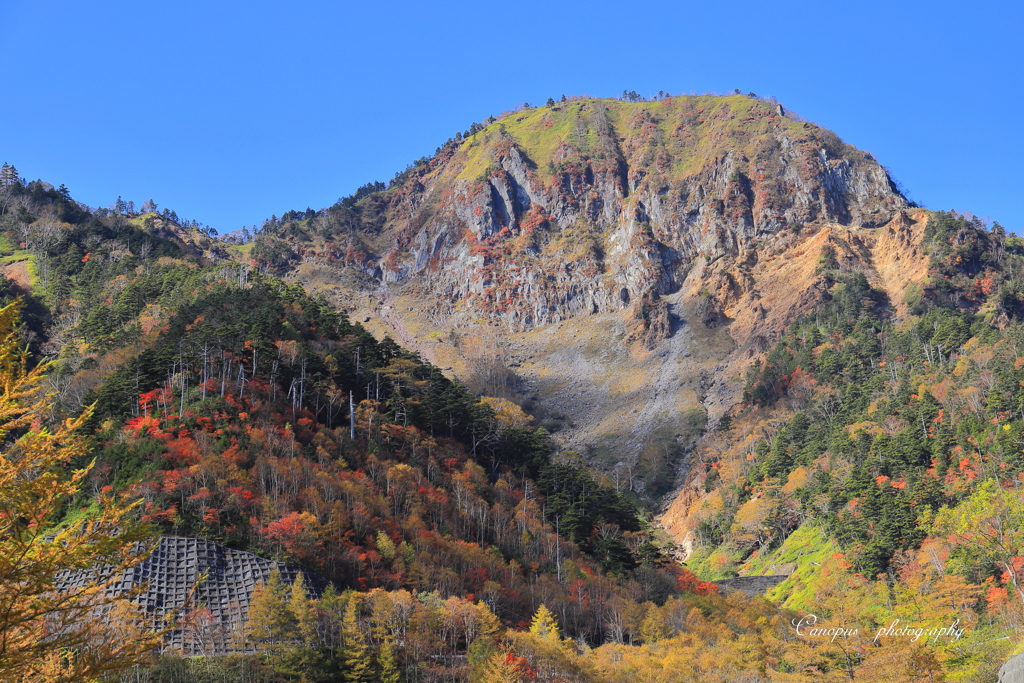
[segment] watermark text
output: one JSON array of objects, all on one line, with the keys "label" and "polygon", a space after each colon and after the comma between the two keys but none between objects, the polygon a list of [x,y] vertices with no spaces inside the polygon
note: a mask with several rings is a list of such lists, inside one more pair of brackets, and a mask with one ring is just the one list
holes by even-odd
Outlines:
[{"label": "watermark text", "polygon": [[[888,625],[878,629],[873,638],[873,642],[877,642],[881,637],[894,638],[908,638],[912,643],[923,639],[937,642],[941,639],[959,640],[964,635],[964,629],[960,627],[960,619],[954,620],[950,625],[941,627],[923,628],[902,624],[900,619],[895,619]],[[824,624],[820,618],[813,614],[809,614],[791,622],[795,629],[797,634],[804,637],[830,638],[832,642],[839,638],[848,639],[859,635],[859,629],[840,626],[829,626]]]}]

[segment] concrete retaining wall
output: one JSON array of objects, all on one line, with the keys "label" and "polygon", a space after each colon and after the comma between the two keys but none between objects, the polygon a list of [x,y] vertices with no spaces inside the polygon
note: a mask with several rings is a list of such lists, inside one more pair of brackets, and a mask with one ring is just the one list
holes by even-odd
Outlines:
[{"label": "concrete retaining wall", "polygon": [[[118,595],[148,581],[152,585],[136,599],[155,625],[163,625],[168,615],[186,616],[191,612],[204,608],[210,612],[205,619],[194,619],[171,632],[165,642],[165,649],[176,649],[188,655],[208,655],[239,651],[238,643],[231,640],[232,632],[240,631],[247,617],[252,592],[258,583],[266,581],[274,567],[278,568],[283,582],[290,586],[299,572],[303,573],[306,589],[312,598],[318,597],[327,586],[327,580],[302,568],[265,559],[251,553],[228,548],[210,540],[182,537],[162,537],[150,557],[122,576],[112,587],[112,594]],[[62,591],[83,586],[97,580],[97,572],[81,572],[64,578],[59,587]],[[191,593],[203,574],[207,578]]]},{"label": "concrete retaining wall", "polygon": [[764,593],[773,588],[786,579],[789,575],[769,575],[767,576],[747,576],[718,580],[711,582],[719,586],[720,591],[726,594],[739,591],[750,597]]}]

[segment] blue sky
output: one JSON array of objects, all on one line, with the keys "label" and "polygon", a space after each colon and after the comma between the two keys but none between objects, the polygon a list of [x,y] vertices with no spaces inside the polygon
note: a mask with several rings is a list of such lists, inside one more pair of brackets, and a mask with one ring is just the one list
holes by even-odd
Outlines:
[{"label": "blue sky", "polygon": [[291,209],[326,207],[367,181],[386,179],[470,124],[519,104],[578,94],[614,96],[629,88],[641,94],[748,91],[777,97],[784,105],[877,156],[925,207],[974,212],[1024,234],[1024,40],[1022,3],[884,2],[640,2],[535,2],[498,3],[193,1],[161,2],[0,2],[0,39],[5,61],[0,112],[0,161],[14,164],[25,177],[66,184],[75,198],[94,206],[111,204],[119,195],[139,203],[147,199],[226,232]]}]

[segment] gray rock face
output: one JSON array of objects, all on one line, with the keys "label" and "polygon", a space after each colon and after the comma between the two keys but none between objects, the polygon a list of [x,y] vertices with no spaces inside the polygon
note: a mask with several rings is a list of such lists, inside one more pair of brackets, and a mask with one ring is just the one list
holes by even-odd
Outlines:
[{"label": "gray rock face", "polygon": [[1006,661],[999,670],[998,683],[1024,683],[1024,654],[1020,654]]},{"label": "gray rock face", "polygon": [[[667,124],[649,112],[630,124],[654,130],[647,142],[636,142],[634,128],[616,128],[598,100],[585,123],[593,141],[585,151],[570,136],[560,142],[545,179],[535,170],[544,160],[529,159],[525,145],[509,133],[487,141],[490,165],[481,177],[453,179],[454,173],[442,171],[424,182],[419,199],[408,191],[394,213],[416,214],[415,221],[391,221],[399,236],[378,263],[383,286],[398,286],[410,281],[443,297],[438,313],[459,305],[512,329],[524,329],[584,314],[618,311],[645,295],[677,292],[691,272],[722,257],[755,250],[758,241],[791,225],[826,221],[870,227],[882,225],[908,204],[876,161],[837,140],[830,132],[774,117],[774,109],[764,107],[754,143],[725,145],[687,173],[670,173],[672,165],[693,164],[700,148],[673,147],[661,131]],[[740,134],[725,128],[721,134],[700,133],[713,139]],[[685,136],[693,133],[682,124],[670,135]],[[433,188],[437,202],[421,201]]]},{"label": "gray rock face", "polygon": [[[305,569],[265,559],[250,553],[229,548],[205,539],[177,537],[162,537],[152,555],[114,583],[113,592],[116,596],[148,582],[150,586],[136,600],[155,624],[162,625],[170,614],[185,617],[183,625],[169,634],[163,647],[181,651],[188,655],[222,654],[236,650],[230,634],[240,631],[247,617],[252,593],[257,584],[266,581],[274,567],[278,568],[283,582],[289,586],[299,573],[303,573],[305,585],[311,597],[318,597],[327,586],[326,580]],[[84,586],[96,577],[91,573],[83,573],[65,578],[59,588],[64,591]]]}]

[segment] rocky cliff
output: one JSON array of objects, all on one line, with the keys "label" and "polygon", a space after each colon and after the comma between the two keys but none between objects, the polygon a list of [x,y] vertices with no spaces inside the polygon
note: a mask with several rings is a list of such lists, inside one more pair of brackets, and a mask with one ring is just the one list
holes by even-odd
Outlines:
[{"label": "rocky cliff", "polygon": [[633,487],[633,461],[650,460],[638,478],[650,489],[653,479],[671,479],[672,464],[703,426],[706,413],[713,421],[736,400],[742,367],[794,318],[827,297],[830,283],[821,273],[823,265],[868,271],[870,280],[892,291],[893,302],[925,261],[916,248],[925,216],[912,210],[879,163],[824,129],[780,114],[775,105],[739,95],[727,97],[677,97],[651,102],[581,99],[509,113],[407,172],[402,181],[351,206],[337,206],[316,218],[282,225],[262,235],[253,253],[261,265],[279,264],[314,287],[332,294],[371,327],[392,335],[463,378],[475,378],[480,392],[509,394],[532,409],[569,444],[622,471]]},{"label": "rocky cliff", "polygon": [[679,291],[689,274],[721,259],[750,253],[760,241],[790,226],[826,222],[874,227],[887,223],[907,203],[872,157],[844,144],[829,131],[778,115],[776,107],[748,97],[727,97],[676,97],[656,102],[628,103],[611,100],[581,100],[522,111],[502,118],[418,168],[403,185],[386,192],[372,212],[382,228],[372,241],[353,234],[321,234],[320,248],[304,254],[329,265],[337,251],[330,239],[340,237],[365,260],[370,253],[368,274],[388,288],[413,282],[440,295],[435,307],[442,313],[463,306],[484,318],[521,330],[583,314],[617,311],[646,296]]}]

